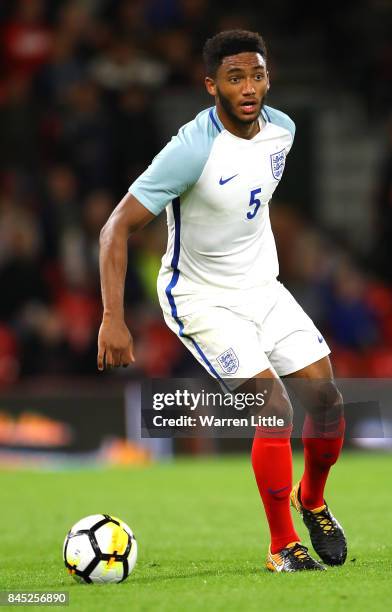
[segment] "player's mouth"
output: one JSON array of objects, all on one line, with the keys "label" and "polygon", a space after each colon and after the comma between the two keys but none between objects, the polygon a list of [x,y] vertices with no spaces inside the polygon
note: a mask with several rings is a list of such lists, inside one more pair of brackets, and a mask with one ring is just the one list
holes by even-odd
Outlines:
[{"label": "player's mouth", "polygon": [[253,100],[249,100],[245,101],[240,104],[242,111],[246,114],[252,114],[257,111],[258,111],[258,107],[259,105],[257,101]]}]

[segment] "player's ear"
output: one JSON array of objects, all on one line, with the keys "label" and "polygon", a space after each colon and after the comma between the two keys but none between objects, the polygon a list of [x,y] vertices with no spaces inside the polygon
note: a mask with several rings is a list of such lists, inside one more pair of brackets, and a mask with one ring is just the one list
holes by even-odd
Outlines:
[{"label": "player's ear", "polygon": [[267,70],[267,92],[270,88],[270,80],[269,73]]},{"label": "player's ear", "polygon": [[207,90],[208,93],[212,96],[216,96],[216,86],[214,80],[210,77],[206,77],[205,80],[205,86]]}]

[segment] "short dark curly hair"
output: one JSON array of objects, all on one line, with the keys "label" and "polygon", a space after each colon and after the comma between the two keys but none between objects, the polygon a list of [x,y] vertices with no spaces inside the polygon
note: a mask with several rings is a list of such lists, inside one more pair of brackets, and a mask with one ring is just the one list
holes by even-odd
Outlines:
[{"label": "short dark curly hair", "polygon": [[265,43],[261,35],[255,32],[239,29],[222,31],[206,41],[203,50],[203,58],[207,76],[215,76],[216,72],[220,65],[224,57],[244,52],[251,52],[260,53],[267,62],[267,52]]}]

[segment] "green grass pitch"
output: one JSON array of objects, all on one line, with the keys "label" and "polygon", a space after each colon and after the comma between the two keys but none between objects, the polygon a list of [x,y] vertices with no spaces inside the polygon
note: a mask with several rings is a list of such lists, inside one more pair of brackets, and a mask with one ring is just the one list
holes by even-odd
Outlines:
[{"label": "green grass pitch", "polygon": [[[187,459],[142,468],[44,472],[0,472],[1,503],[0,589],[39,590],[69,590],[70,609],[88,612],[119,610],[187,612],[252,611],[281,609],[341,611],[384,610],[389,609],[392,594],[391,489],[391,457],[386,454],[354,453],[346,452],[333,470],[327,488],[327,499],[333,511],[345,527],[349,544],[349,554],[345,566],[321,573],[271,574],[263,568],[268,541],[266,525],[248,458]],[[138,540],[139,556],[135,570],[127,581],[118,585],[79,585],[66,573],[62,560],[62,541],[69,527],[83,516],[99,512],[112,513],[130,524]],[[309,542],[306,531],[297,517],[296,522],[305,544]],[[300,477],[302,457],[295,456],[295,476]]]}]

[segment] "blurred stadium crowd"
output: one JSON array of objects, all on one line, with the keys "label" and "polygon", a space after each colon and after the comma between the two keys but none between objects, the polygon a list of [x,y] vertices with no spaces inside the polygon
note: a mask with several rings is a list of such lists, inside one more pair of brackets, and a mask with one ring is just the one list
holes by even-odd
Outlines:
[{"label": "blurred stadium crowd", "polygon": [[[98,267],[98,234],[114,206],[167,139],[167,126],[161,126],[154,110],[158,101],[184,91],[202,91],[203,69],[200,53],[205,38],[224,28],[241,27],[260,30],[274,49],[271,60],[275,81],[285,78],[283,49],[289,54],[294,43],[299,62],[307,58],[310,40],[315,40],[336,85],[351,89],[377,121],[387,123],[391,101],[392,43],[387,39],[391,3],[380,0],[340,3],[336,10],[326,10],[322,22],[306,3],[281,0],[277,9],[271,2],[257,8],[245,0],[238,15],[238,2],[208,2],[204,0],[88,0],[70,1],[18,0],[1,3],[0,130],[0,385],[6,387],[35,376],[96,377],[96,340],[101,314]],[[272,212],[281,264],[281,277],[322,330],[333,348],[336,373],[341,376],[392,376],[392,295],[389,251],[392,237],[392,127],[389,148],[381,165],[374,198],[375,222],[379,214],[375,255],[370,265],[365,267],[351,253],[297,213],[293,205],[274,203]],[[126,289],[127,319],[136,341],[137,368],[106,373],[100,377],[190,375],[199,371],[178,340],[165,328],[156,299],[155,280],[166,241],[165,219],[160,218],[140,234],[131,238]],[[193,116],[183,111],[185,121],[174,119],[176,127]],[[297,42],[303,40],[302,54]]]}]

